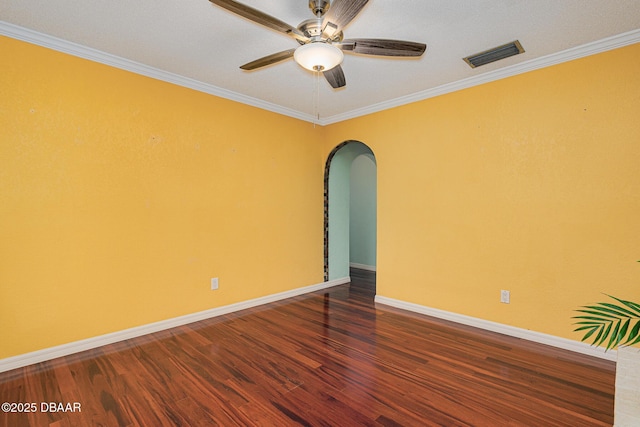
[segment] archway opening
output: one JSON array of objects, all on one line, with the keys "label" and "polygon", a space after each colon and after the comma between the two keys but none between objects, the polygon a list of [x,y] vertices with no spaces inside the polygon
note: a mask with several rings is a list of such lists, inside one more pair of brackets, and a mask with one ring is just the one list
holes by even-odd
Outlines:
[{"label": "archway opening", "polygon": [[325,281],[342,279],[350,276],[353,270],[376,272],[377,220],[377,167],[374,153],[368,146],[358,141],[345,141],[333,149],[326,162],[324,184],[325,198],[324,215],[325,219],[324,236],[324,271]]}]

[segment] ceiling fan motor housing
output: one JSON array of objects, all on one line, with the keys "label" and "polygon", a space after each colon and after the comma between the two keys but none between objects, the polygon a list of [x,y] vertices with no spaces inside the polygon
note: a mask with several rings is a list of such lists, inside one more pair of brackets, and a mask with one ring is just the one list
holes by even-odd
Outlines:
[{"label": "ceiling fan motor housing", "polygon": [[[309,38],[311,42],[322,41],[334,43],[342,41],[343,37],[343,31],[335,32],[324,32],[329,27],[322,28],[323,20],[320,18],[313,18],[301,22],[297,28],[307,37]],[[303,41],[297,40],[301,44],[307,44]]]},{"label": "ceiling fan motor housing", "polygon": [[309,0],[309,7],[312,11],[316,17],[320,17],[324,15],[329,8],[331,3],[327,0]]}]

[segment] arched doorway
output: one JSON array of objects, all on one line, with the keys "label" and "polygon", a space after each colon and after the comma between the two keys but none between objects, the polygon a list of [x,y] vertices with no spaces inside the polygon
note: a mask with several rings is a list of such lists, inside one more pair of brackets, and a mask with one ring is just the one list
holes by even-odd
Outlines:
[{"label": "arched doorway", "polygon": [[325,281],[341,279],[349,276],[350,266],[375,271],[376,267],[377,221],[377,168],[375,156],[369,147],[358,141],[345,141],[334,148],[328,157],[325,168],[324,187],[324,273]]}]

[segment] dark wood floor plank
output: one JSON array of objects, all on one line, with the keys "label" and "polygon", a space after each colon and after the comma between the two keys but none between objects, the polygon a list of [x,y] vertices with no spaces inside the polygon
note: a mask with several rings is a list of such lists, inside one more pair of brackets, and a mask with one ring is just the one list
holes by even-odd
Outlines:
[{"label": "dark wood floor plank", "polygon": [[0,374],[0,398],[1,402],[81,402],[81,413],[40,412],[26,414],[0,413],[0,426],[267,426],[307,425],[418,426],[611,426],[613,421],[614,363],[373,303],[376,273],[352,269],[352,283],[180,327]]}]

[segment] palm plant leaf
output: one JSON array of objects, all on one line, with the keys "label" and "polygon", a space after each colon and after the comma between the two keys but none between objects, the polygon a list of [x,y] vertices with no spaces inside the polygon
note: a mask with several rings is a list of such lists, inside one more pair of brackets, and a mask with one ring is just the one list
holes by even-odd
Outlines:
[{"label": "palm plant leaf", "polygon": [[636,344],[640,342],[640,304],[607,295],[618,303],[603,302],[593,305],[583,306],[579,309],[575,311],[581,314],[571,318],[577,319],[575,332],[585,332],[582,341],[586,341],[596,334],[592,341],[592,345],[597,346],[605,346],[607,350],[614,348],[621,345],[627,346]]},{"label": "palm plant leaf", "polygon": [[635,326],[634,326],[629,334],[629,335],[628,339],[621,345],[633,345],[640,342],[640,322],[636,322]]},{"label": "palm plant leaf", "polygon": [[621,303],[632,310],[634,315],[638,316],[639,314],[640,316],[640,304],[632,302],[633,301],[627,301],[608,295],[611,299],[612,298]]}]

